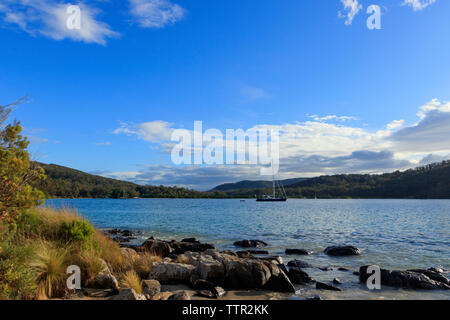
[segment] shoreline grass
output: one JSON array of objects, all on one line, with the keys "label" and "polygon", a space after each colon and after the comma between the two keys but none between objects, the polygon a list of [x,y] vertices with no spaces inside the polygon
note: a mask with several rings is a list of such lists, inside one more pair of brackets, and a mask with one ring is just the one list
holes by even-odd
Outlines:
[{"label": "shoreline grass", "polygon": [[88,286],[96,275],[107,265],[112,274],[125,286],[130,286],[140,291],[140,279],[145,279],[151,270],[151,262],[160,261],[160,257],[147,253],[135,254],[132,258],[125,256],[117,243],[113,241],[101,231],[97,230],[74,210],[64,209],[57,210],[45,207],[38,207],[21,212],[14,223],[0,222],[0,300],[10,299],[31,300],[37,300],[57,298],[67,298],[71,293],[66,286],[66,280],[69,276],[66,272],[68,266],[73,265],[79,266],[81,270],[82,287]]}]

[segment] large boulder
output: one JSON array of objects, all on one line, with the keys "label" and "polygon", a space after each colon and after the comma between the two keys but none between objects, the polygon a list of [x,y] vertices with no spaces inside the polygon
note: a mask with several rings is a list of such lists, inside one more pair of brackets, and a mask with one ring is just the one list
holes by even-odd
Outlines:
[{"label": "large boulder", "polygon": [[88,284],[89,287],[100,289],[111,289],[117,292],[119,288],[119,284],[116,278],[111,272],[107,264],[104,260],[101,260],[102,265],[102,269],[101,270]]},{"label": "large boulder", "polygon": [[353,246],[329,246],[331,247],[327,247],[324,251],[327,255],[336,256],[343,256],[360,255],[361,251],[357,248]]},{"label": "large boulder", "polygon": [[234,245],[239,247],[250,248],[258,248],[267,246],[267,243],[263,242],[265,241],[257,240],[249,240],[245,239],[247,240],[238,241],[234,242]]},{"label": "large boulder", "polygon": [[157,280],[163,284],[167,284],[176,283],[176,284],[183,283],[187,283],[190,277],[195,269],[195,266],[187,264],[176,263],[170,262],[163,262],[154,266],[151,271],[148,278]]},{"label": "large boulder", "polygon": [[140,294],[136,293],[134,289],[128,288],[126,289],[121,289],[118,295],[115,296],[111,299],[114,300],[147,300],[146,297],[142,294]]},{"label": "large boulder", "polygon": [[141,247],[146,251],[150,252],[156,255],[158,255],[162,257],[166,257],[170,255],[174,250],[169,243],[160,240],[156,240],[152,238],[150,238],[143,243]]},{"label": "large boulder", "polygon": [[139,254],[133,249],[129,247],[123,247],[121,248],[120,248],[122,255],[128,260],[133,260],[139,257]]},{"label": "large boulder", "polygon": [[[450,285],[447,284],[448,279],[442,281],[434,280],[425,274],[420,272],[410,271],[389,270],[381,269],[380,271],[381,281],[381,285],[404,288],[413,289],[424,289],[428,290],[441,289],[450,289]],[[368,266],[362,266],[360,269],[360,275],[359,275],[361,283],[366,283],[368,278],[373,274],[367,272]]]}]

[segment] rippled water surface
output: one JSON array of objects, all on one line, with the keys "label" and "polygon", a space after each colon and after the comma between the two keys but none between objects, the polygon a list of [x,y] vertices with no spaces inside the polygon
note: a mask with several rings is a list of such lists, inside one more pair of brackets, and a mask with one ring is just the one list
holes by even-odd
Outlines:
[{"label": "rippled water surface", "polygon": [[[195,236],[201,240],[215,243],[217,247],[235,249],[232,244],[235,240],[246,239],[260,239],[269,243],[268,250],[273,254],[282,255],[285,261],[298,258],[318,267],[330,266],[335,267],[346,267],[355,271],[363,264],[379,264],[382,268],[393,269],[424,268],[440,266],[450,270],[450,200],[302,200],[290,199],[285,203],[263,203],[250,200],[243,202],[239,200],[171,199],[133,199],[125,200],[103,199],[48,200],[47,205],[55,207],[65,206],[76,209],[99,228],[115,228],[141,230],[145,237],[151,235],[167,238],[176,238]],[[343,289],[345,293],[322,292],[321,295],[330,298],[432,298],[450,299],[450,294],[446,292],[414,292],[402,290],[388,290],[377,293],[369,292],[357,282],[357,278],[350,272],[331,271],[325,272],[312,267],[309,272],[313,277],[321,281],[331,281],[335,276],[344,281]],[[356,246],[362,250],[362,255],[355,257],[329,257],[321,253],[328,245],[349,244]],[[284,248],[302,248],[316,252],[309,256],[284,256]]]}]

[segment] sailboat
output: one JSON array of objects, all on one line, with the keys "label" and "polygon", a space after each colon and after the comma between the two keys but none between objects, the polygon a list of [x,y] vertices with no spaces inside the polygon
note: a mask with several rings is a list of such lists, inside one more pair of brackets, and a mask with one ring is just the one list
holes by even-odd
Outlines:
[{"label": "sailboat", "polygon": [[[287,196],[283,185],[278,181],[273,178],[272,183],[273,189],[273,193],[269,195],[270,194],[265,194],[260,196],[256,196],[256,201],[261,202],[283,202],[287,201]],[[277,196],[277,190],[279,191]]]}]

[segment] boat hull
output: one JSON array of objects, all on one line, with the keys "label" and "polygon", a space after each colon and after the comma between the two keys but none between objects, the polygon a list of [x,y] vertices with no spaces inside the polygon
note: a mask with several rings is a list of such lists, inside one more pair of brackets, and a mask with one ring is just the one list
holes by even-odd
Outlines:
[{"label": "boat hull", "polygon": [[278,198],[276,199],[258,199],[255,201],[260,202],[284,202],[288,200],[284,198]]}]

